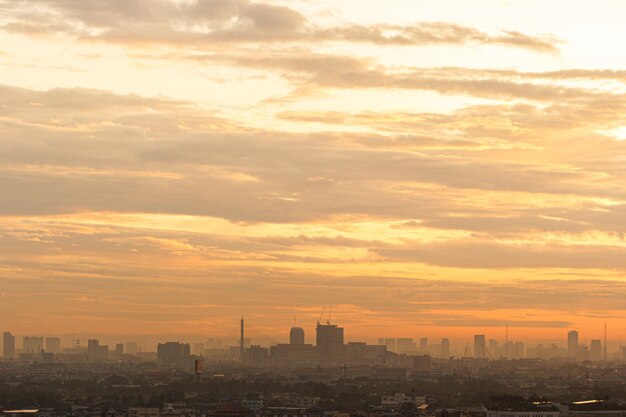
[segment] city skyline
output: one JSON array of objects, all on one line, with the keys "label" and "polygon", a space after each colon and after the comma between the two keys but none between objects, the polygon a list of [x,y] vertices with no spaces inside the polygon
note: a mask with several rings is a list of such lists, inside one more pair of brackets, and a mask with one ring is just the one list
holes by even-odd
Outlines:
[{"label": "city skyline", "polygon": [[294,314],[309,335],[324,305],[333,305],[332,320],[350,330],[347,339],[372,341],[380,337],[406,337],[473,341],[474,333],[502,339],[507,327],[511,340],[562,340],[567,330],[578,329],[582,340],[604,340],[604,322],[614,345],[626,331],[626,54],[620,53],[619,40],[626,39],[623,1],[455,0],[128,0],[0,0],[0,327],[19,335],[124,334],[239,336],[232,323],[244,315],[259,341],[285,337]]},{"label": "city skyline", "polygon": [[[530,340],[509,338],[508,330],[503,339],[493,334],[474,334],[466,339],[455,337],[451,335],[437,339],[424,334],[414,337],[403,335],[380,337],[373,340],[344,337],[344,327],[339,326],[341,344],[357,342],[362,342],[380,346],[385,345],[388,351],[397,353],[426,354],[431,355],[434,349],[448,352],[454,351],[457,357],[469,354],[473,357],[495,359],[515,354],[516,344],[521,344],[522,352],[517,352],[517,356],[522,358],[527,357],[527,351],[543,345],[546,349],[556,345],[561,350],[559,354],[565,357],[578,357],[580,353],[579,348],[585,348],[585,355],[594,356],[593,360],[608,360],[602,350],[606,347],[611,354],[621,357],[623,348],[622,340],[581,337],[577,330],[569,330],[561,339],[547,340]],[[244,316],[239,320],[239,338],[192,335],[132,335],[106,335],[102,338],[94,334],[82,335],[73,334],[62,337],[55,335],[36,336],[32,335],[17,335],[5,330],[4,335],[12,339],[13,351],[19,347],[19,351],[25,353],[34,353],[43,349],[45,339],[46,351],[50,351],[49,346],[51,342],[58,346],[54,353],[60,353],[60,347],[69,348],[89,349],[89,344],[94,340],[104,341],[113,347],[130,343],[134,344],[133,350],[140,352],[154,352],[157,345],[176,340],[196,346],[200,344],[208,346],[212,344],[214,349],[236,348],[239,361],[243,357],[244,351],[252,345],[257,345],[269,347],[282,344],[319,346],[326,340],[331,340],[335,336],[320,336],[319,328],[337,328],[338,324],[329,322],[323,323],[318,322],[308,332],[306,326],[294,326],[283,333],[282,337],[266,338],[251,331],[256,338],[248,337],[250,330],[244,327]],[[36,349],[26,348],[26,344],[36,343],[41,347]],[[23,341],[20,347],[16,341]],[[2,352],[7,348],[5,342]],[[90,343],[81,345],[81,341]],[[125,338],[133,340],[120,340]]]}]

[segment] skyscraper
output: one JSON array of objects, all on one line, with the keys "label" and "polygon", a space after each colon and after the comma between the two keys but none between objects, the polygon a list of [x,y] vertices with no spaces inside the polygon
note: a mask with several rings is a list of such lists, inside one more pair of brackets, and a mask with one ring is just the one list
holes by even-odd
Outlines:
[{"label": "skyscraper", "polygon": [[158,361],[163,364],[178,365],[185,365],[190,357],[190,345],[188,344],[176,342],[168,342],[164,343],[159,343],[157,347],[157,353]]},{"label": "skyscraper", "polygon": [[579,338],[577,330],[573,330],[568,332],[568,339],[567,337],[568,342],[567,347],[568,345],[568,356],[571,358],[575,359],[577,358],[579,342]]},{"label": "skyscraper", "polygon": [[397,353],[399,353],[404,354],[409,352],[413,352],[417,349],[415,343],[412,338],[397,338],[396,341],[396,345]]},{"label": "skyscraper", "polygon": [[39,354],[44,348],[43,337],[29,336],[25,336],[23,339],[22,349],[24,353]]},{"label": "skyscraper", "polygon": [[45,351],[48,353],[58,354],[61,353],[61,342],[60,338],[56,337],[47,337],[45,343]]},{"label": "skyscraper", "polygon": [[89,360],[93,362],[102,362],[108,360],[108,345],[100,345],[99,340],[95,339],[88,339],[87,355]]},{"label": "skyscraper", "polygon": [[337,326],[338,325],[322,324],[318,324],[316,328],[316,343],[319,355],[323,358],[329,359],[338,357],[342,353],[344,340],[344,329]]},{"label": "skyscraper", "polygon": [[497,340],[493,339],[489,339],[488,344],[488,351],[493,355],[495,355],[498,349],[498,344]]},{"label": "skyscraper", "polygon": [[290,344],[293,345],[304,345],[305,343],[305,333],[303,328],[299,327],[292,327],[290,331]]},{"label": "skyscraper", "polygon": [[446,359],[450,357],[450,347],[449,340],[446,338],[442,338],[441,341],[441,358],[442,358]]},{"label": "skyscraper", "polygon": [[127,354],[132,355],[136,355],[138,351],[138,346],[137,342],[131,341],[127,342],[126,343],[126,348],[125,350]]},{"label": "skyscraper", "polygon": [[602,358],[602,343],[600,339],[592,339],[590,345],[589,359],[592,361],[600,361]]},{"label": "skyscraper", "polygon": [[243,316],[242,316],[240,324],[240,348],[239,359],[242,363],[244,360],[244,356],[245,352],[244,347],[245,340],[244,339],[244,320]]},{"label": "skyscraper", "polygon": [[486,348],[485,335],[475,335],[474,338],[474,357],[477,358],[485,358],[486,356]]},{"label": "skyscraper", "polygon": [[4,359],[9,360],[15,358],[15,337],[9,332],[4,332],[3,337],[3,355]]},{"label": "skyscraper", "polygon": [[393,352],[397,352],[397,342],[396,338],[386,338],[385,341],[385,345],[388,351]]}]

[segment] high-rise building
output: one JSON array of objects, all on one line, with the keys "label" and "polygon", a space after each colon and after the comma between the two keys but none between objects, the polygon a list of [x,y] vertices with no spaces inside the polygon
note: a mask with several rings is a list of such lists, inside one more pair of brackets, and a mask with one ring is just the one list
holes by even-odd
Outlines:
[{"label": "high-rise building", "polygon": [[45,351],[48,353],[58,354],[61,353],[61,342],[60,338],[56,337],[47,337],[45,343]]},{"label": "high-rise building", "polygon": [[117,343],[115,347],[115,353],[117,357],[121,357],[124,353],[124,344],[122,343]]},{"label": "high-rise building", "polygon": [[508,359],[517,359],[516,356],[516,351],[515,342],[508,340],[510,341],[506,341],[502,348],[503,352],[503,356]]},{"label": "high-rise building", "polygon": [[568,356],[571,358],[576,359],[578,354],[579,338],[577,330],[573,330],[568,332],[567,342],[568,350]]},{"label": "high-rise building", "polygon": [[290,330],[290,344],[293,345],[304,345],[305,343],[305,333],[303,328],[299,327],[292,327]]},{"label": "high-rise building", "polygon": [[497,340],[493,339],[489,339],[488,344],[488,350],[491,355],[495,357],[498,350],[498,344]]},{"label": "high-rise building", "polygon": [[419,345],[419,349],[422,351],[426,351],[428,347],[428,339],[424,337],[425,338],[420,338]]},{"label": "high-rise building", "polygon": [[416,349],[416,345],[413,340],[412,338],[398,338],[397,337],[396,342],[397,353],[406,354],[404,353],[414,352]]},{"label": "high-rise building", "polygon": [[485,335],[475,335],[474,338],[474,357],[477,358],[485,358],[486,356],[486,346]]},{"label": "high-rise building", "polygon": [[590,359],[589,357],[590,351],[589,347],[585,344],[580,344],[582,345],[578,345],[577,355],[576,356],[577,360],[581,361],[585,361]]},{"label": "high-rise building", "polygon": [[178,365],[183,365],[189,360],[190,356],[190,345],[178,342],[168,342],[158,344],[157,349],[157,357],[159,361],[163,364]]},{"label": "high-rise building", "polygon": [[450,344],[448,339],[446,338],[442,338],[441,341],[441,355],[440,353],[441,358],[448,359],[450,356]]},{"label": "high-rise building", "polygon": [[397,352],[397,342],[396,338],[386,338],[385,340],[385,344],[387,351],[394,352],[394,353]]},{"label": "high-rise building", "polygon": [[602,344],[601,340],[597,339],[593,339],[590,344],[589,359],[592,361],[600,361],[602,358]]},{"label": "high-rise building", "polygon": [[344,329],[336,325],[324,324],[318,324],[316,328],[316,344],[319,355],[323,358],[328,359],[339,358],[343,352],[344,336]]},{"label": "high-rise building", "polygon": [[23,353],[36,354],[40,354],[44,347],[44,341],[43,337],[30,336],[24,336],[23,341],[22,349]]},{"label": "high-rise building", "polygon": [[88,339],[87,353],[88,359],[93,362],[105,362],[108,358],[108,345],[99,345],[99,340],[95,339]]},{"label": "high-rise building", "polygon": [[8,332],[4,332],[3,337],[3,356],[5,360],[10,360],[15,358],[15,336]]},{"label": "high-rise building", "polygon": [[269,349],[258,345],[252,345],[245,353],[245,363],[252,366],[267,366],[269,362]]},{"label": "high-rise building", "polygon": [[514,358],[517,359],[523,359],[525,356],[525,346],[523,342],[515,342],[515,347],[514,354],[515,352]]},{"label": "high-rise building", "polygon": [[242,316],[240,324],[240,341],[239,339],[240,345],[239,359],[242,363],[244,360],[244,354],[245,356],[244,346],[245,342],[244,337],[244,320],[243,316]]},{"label": "high-rise building", "polygon": [[137,342],[131,341],[127,342],[126,343],[126,348],[125,350],[127,354],[132,355],[136,355],[138,351],[138,346]]}]

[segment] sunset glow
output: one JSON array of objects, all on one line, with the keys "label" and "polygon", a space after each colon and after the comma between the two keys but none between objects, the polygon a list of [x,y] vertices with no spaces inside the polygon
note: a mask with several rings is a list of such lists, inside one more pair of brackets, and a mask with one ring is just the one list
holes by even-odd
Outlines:
[{"label": "sunset glow", "polygon": [[477,332],[503,339],[505,325],[518,340],[565,340],[567,330],[575,328],[586,338],[600,338],[606,321],[614,345],[626,328],[626,56],[623,52],[625,3],[615,0],[587,2],[555,1],[278,0],[274,1],[222,0],[0,0],[0,318],[19,334],[95,334],[194,335],[237,338],[239,316],[244,315],[256,340],[281,341],[295,317],[310,334],[324,306],[334,304],[333,319],[346,328],[346,338],[372,341],[379,337],[448,337],[468,340]]}]

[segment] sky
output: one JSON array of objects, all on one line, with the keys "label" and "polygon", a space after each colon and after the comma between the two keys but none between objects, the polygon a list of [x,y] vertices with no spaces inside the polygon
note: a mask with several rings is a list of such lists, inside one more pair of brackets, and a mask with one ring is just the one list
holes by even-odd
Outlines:
[{"label": "sky", "polygon": [[312,342],[314,324],[332,303],[332,322],[346,327],[346,339],[372,341],[379,337],[446,337],[470,340],[475,332],[502,340],[508,323],[510,339],[564,341],[568,329],[579,329],[582,342],[602,336],[604,321],[615,343],[626,330],[626,55],[622,51],[626,6],[623,1],[521,0],[332,0],[0,0],[0,328],[20,335],[53,334],[237,337],[239,317],[245,316],[252,341],[285,340],[295,317]]}]

